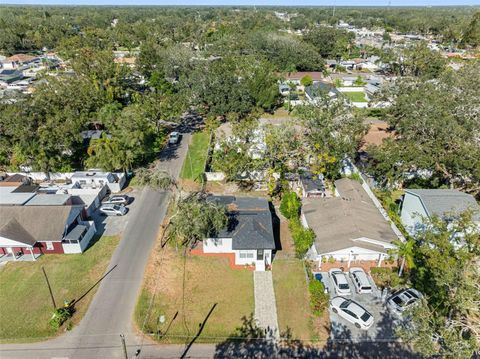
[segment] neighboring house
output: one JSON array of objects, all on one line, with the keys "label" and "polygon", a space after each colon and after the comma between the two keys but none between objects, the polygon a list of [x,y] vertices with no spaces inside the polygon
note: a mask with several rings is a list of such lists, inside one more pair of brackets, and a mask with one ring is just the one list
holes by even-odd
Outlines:
[{"label": "neighboring house", "polygon": [[4,69],[15,69],[25,64],[27,64],[37,59],[37,57],[25,54],[16,54],[14,55],[9,57],[2,61],[2,65]]},{"label": "neighboring house", "polygon": [[15,188],[23,184],[29,184],[31,183],[31,179],[21,174],[16,174],[10,175],[7,174],[0,176],[0,187],[15,187]]},{"label": "neighboring house", "polygon": [[[453,217],[469,209],[475,211],[479,211],[480,207],[473,196],[456,190],[446,189],[407,189],[403,197],[401,209],[401,220],[406,230],[410,235],[414,235],[425,228],[425,220],[437,216],[447,221]],[[473,218],[480,223],[480,219],[478,214]]]},{"label": "neighboring house", "polygon": [[339,91],[332,85],[324,82],[319,82],[315,83],[311,86],[306,87],[305,92],[306,97],[310,101],[314,101],[321,96],[326,94],[330,97],[336,97],[339,95]]},{"label": "neighboring house", "polygon": [[334,261],[347,268],[358,263],[371,267],[380,266],[385,259],[389,257],[389,250],[396,248],[392,243],[397,237],[392,228],[379,211],[359,182],[345,178],[335,182],[337,197],[310,199],[303,199],[301,219],[304,226],[312,229],[317,237],[307,256],[311,259],[317,261],[320,268],[325,261]]},{"label": "neighboring house", "polygon": [[290,82],[300,86],[301,82],[301,79],[305,77],[305,76],[309,76],[313,81],[313,83],[316,83],[321,81],[323,77],[321,72],[289,72],[291,73],[287,73],[285,77],[287,82]]},{"label": "neighboring house", "polygon": [[[41,254],[82,253],[86,248],[95,232],[95,226],[93,222],[84,221],[81,215],[82,211],[82,206],[58,205],[36,205],[26,206],[0,206],[0,248],[1,260],[33,260]],[[47,197],[51,195],[43,195]]]},{"label": "neighboring house", "polygon": [[100,187],[107,185],[111,192],[120,192],[124,186],[126,181],[126,177],[124,173],[119,173],[105,172],[92,170],[90,171],[82,171],[76,172],[69,178],[73,183],[78,182],[81,186]]},{"label": "neighboring house", "polygon": [[299,192],[303,198],[325,197],[325,184],[321,175],[315,175],[309,171],[305,171],[298,175],[293,174],[287,178],[290,183],[290,187],[297,192]]},{"label": "neighboring house", "polygon": [[225,196],[211,196],[208,200],[227,206],[229,217],[227,227],[222,230],[213,238],[208,238],[203,241],[202,253],[207,254],[222,254],[231,255],[235,265],[254,265],[256,271],[264,271],[266,267],[271,265],[273,257],[273,253],[276,249],[273,231],[272,217],[268,202],[265,198]]},{"label": "neighboring house", "polygon": [[80,134],[83,140],[83,145],[87,147],[88,147],[92,139],[93,140],[97,140],[101,138],[104,133],[106,137],[106,138],[110,139],[112,136],[105,131],[104,130],[100,130],[96,129],[98,130],[89,130],[81,131]]},{"label": "neighboring house", "polygon": [[0,71],[0,85],[5,86],[18,81],[22,79],[24,77],[21,71],[20,71],[13,69],[5,69]]}]

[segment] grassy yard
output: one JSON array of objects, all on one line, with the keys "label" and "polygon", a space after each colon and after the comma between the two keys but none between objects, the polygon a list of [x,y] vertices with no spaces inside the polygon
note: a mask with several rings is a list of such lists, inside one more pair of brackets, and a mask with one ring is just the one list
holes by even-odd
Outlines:
[{"label": "grassy yard", "polygon": [[[103,236],[95,245],[82,254],[68,255],[64,254],[56,255],[44,255],[35,262],[25,262],[9,263],[5,266],[0,268],[0,281],[1,285],[0,294],[0,342],[22,342],[40,340],[46,337],[55,336],[55,332],[49,325],[49,320],[52,314],[52,304],[49,293],[41,268],[43,266],[49,278],[57,306],[62,306],[64,300],[78,299],[84,294],[100,279],[107,267],[112,253],[119,241],[119,237],[115,236],[111,237]],[[96,287],[75,305],[76,311],[72,319],[73,324],[78,323],[85,313],[97,287]]]},{"label": "grassy yard", "polygon": [[[168,332],[162,338],[154,337],[164,342],[171,343],[186,343],[187,337],[196,335],[200,324],[204,322],[208,314],[212,310],[199,337],[196,342],[221,342],[223,338],[232,334],[236,328],[241,326],[243,316],[249,317],[254,311],[253,278],[252,272],[244,270],[232,270],[229,266],[227,258],[218,257],[204,257],[188,255],[185,262],[185,286],[183,290],[183,275],[184,261],[182,256],[173,249],[166,249],[163,258],[160,250],[155,250],[150,259],[143,288],[136,307],[135,318],[138,327],[147,333]],[[154,291],[155,295],[147,321],[144,322]],[[159,324],[160,315],[165,315],[165,324]],[[159,278],[160,283],[156,287],[154,278]]]},{"label": "grassy yard", "polygon": [[343,92],[344,95],[353,102],[368,102],[365,96],[365,93],[361,92]]},{"label": "grassy yard", "polygon": [[273,277],[276,300],[278,320],[281,333],[290,331],[293,339],[300,339],[314,342],[328,339],[328,310],[321,318],[314,317],[311,311],[305,273],[303,267],[302,261],[298,260],[288,260],[276,259],[273,264]]},{"label": "grassy yard", "polygon": [[193,134],[191,142],[188,151],[187,155],[183,164],[182,170],[180,175],[182,179],[190,179],[195,180],[203,173],[205,165],[207,159],[210,136],[207,132],[198,132]]}]

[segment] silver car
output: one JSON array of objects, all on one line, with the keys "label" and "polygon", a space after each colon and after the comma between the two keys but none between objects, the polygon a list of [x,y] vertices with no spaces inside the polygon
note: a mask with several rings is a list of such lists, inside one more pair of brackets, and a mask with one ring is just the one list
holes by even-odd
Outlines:
[{"label": "silver car", "polygon": [[367,275],[363,269],[359,267],[352,267],[349,271],[350,276],[354,285],[356,292],[360,294],[367,293],[372,293],[373,290]]},{"label": "silver car", "polygon": [[128,210],[124,205],[110,204],[103,204],[100,208],[100,212],[105,215],[110,216],[121,216],[125,215],[128,211]]},{"label": "silver car", "polygon": [[423,296],[419,291],[413,288],[406,288],[394,294],[389,298],[387,300],[387,306],[390,311],[400,316],[408,309],[414,306],[420,301]]},{"label": "silver car", "polygon": [[350,287],[348,283],[347,276],[343,271],[337,268],[333,268],[329,270],[329,274],[332,280],[332,282],[334,286],[335,292],[339,295],[351,295],[351,291]]},{"label": "silver car", "polygon": [[115,204],[128,205],[130,199],[128,196],[124,195],[114,195],[110,197],[105,201],[105,204]]}]

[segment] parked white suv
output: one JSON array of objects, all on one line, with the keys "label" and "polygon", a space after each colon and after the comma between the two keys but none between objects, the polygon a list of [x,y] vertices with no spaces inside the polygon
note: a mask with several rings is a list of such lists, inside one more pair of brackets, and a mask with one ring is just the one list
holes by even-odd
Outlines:
[{"label": "parked white suv", "polygon": [[103,204],[100,208],[100,212],[105,215],[110,216],[121,216],[125,215],[128,211],[128,210],[125,206],[121,205],[113,204]]},{"label": "parked white suv", "polygon": [[355,288],[356,292],[360,294],[367,293],[371,293],[373,292],[372,287],[367,275],[362,268],[357,267],[353,267],[349,269],[350,276],[351,278]]},{"label": "parked white suv", "polygon": [[330,306],[332,311],[356,326],[358,328],[366,330],[371,327],[374,321],[373,315],[355,301],[341,297],[334,297],[330,302]]},{"label": "parked white suv", "polygon": [[407,288],[393,294],[392,296],[387,299],[387,306],[389,310],[396,314],[400,316],[408,309],[415,305],[420,301],[423,296],[418,290],[411,288]]},{"label": "parked white suv", "polygon": [[350,287],[348,283],[347,276],[344,272],[337,268],[333,268],[329,270],[329,274],[335,289],[335,292],[339,295],[351,295],[351,291]]},{"label": "parked white suv", "polygon": [[169,144],[177,144],[179,142],[180,138],[180,134],[177,132],[173,132],[171,133],[170,133],[168,141]]},{"label": "parked white suv", "polygon": [[115,204],[128,205],[128,204],[130,200],[128,196],[124,195],[114,195],[110,197],[103,203],[108,204]]}]

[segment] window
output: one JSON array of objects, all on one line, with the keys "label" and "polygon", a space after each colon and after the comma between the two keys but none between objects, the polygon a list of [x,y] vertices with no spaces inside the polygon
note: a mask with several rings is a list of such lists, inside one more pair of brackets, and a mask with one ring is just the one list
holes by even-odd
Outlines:
[{"label": "window", "polygon": [[54,250],[54,247],[52,242],[46,242],[46,249],[49,250]]},{"label": "window", "polygon": [[249,259],[254,257],[254,254],[250,252],[242,251],[240,251],[239,255],[240,259]]}]

